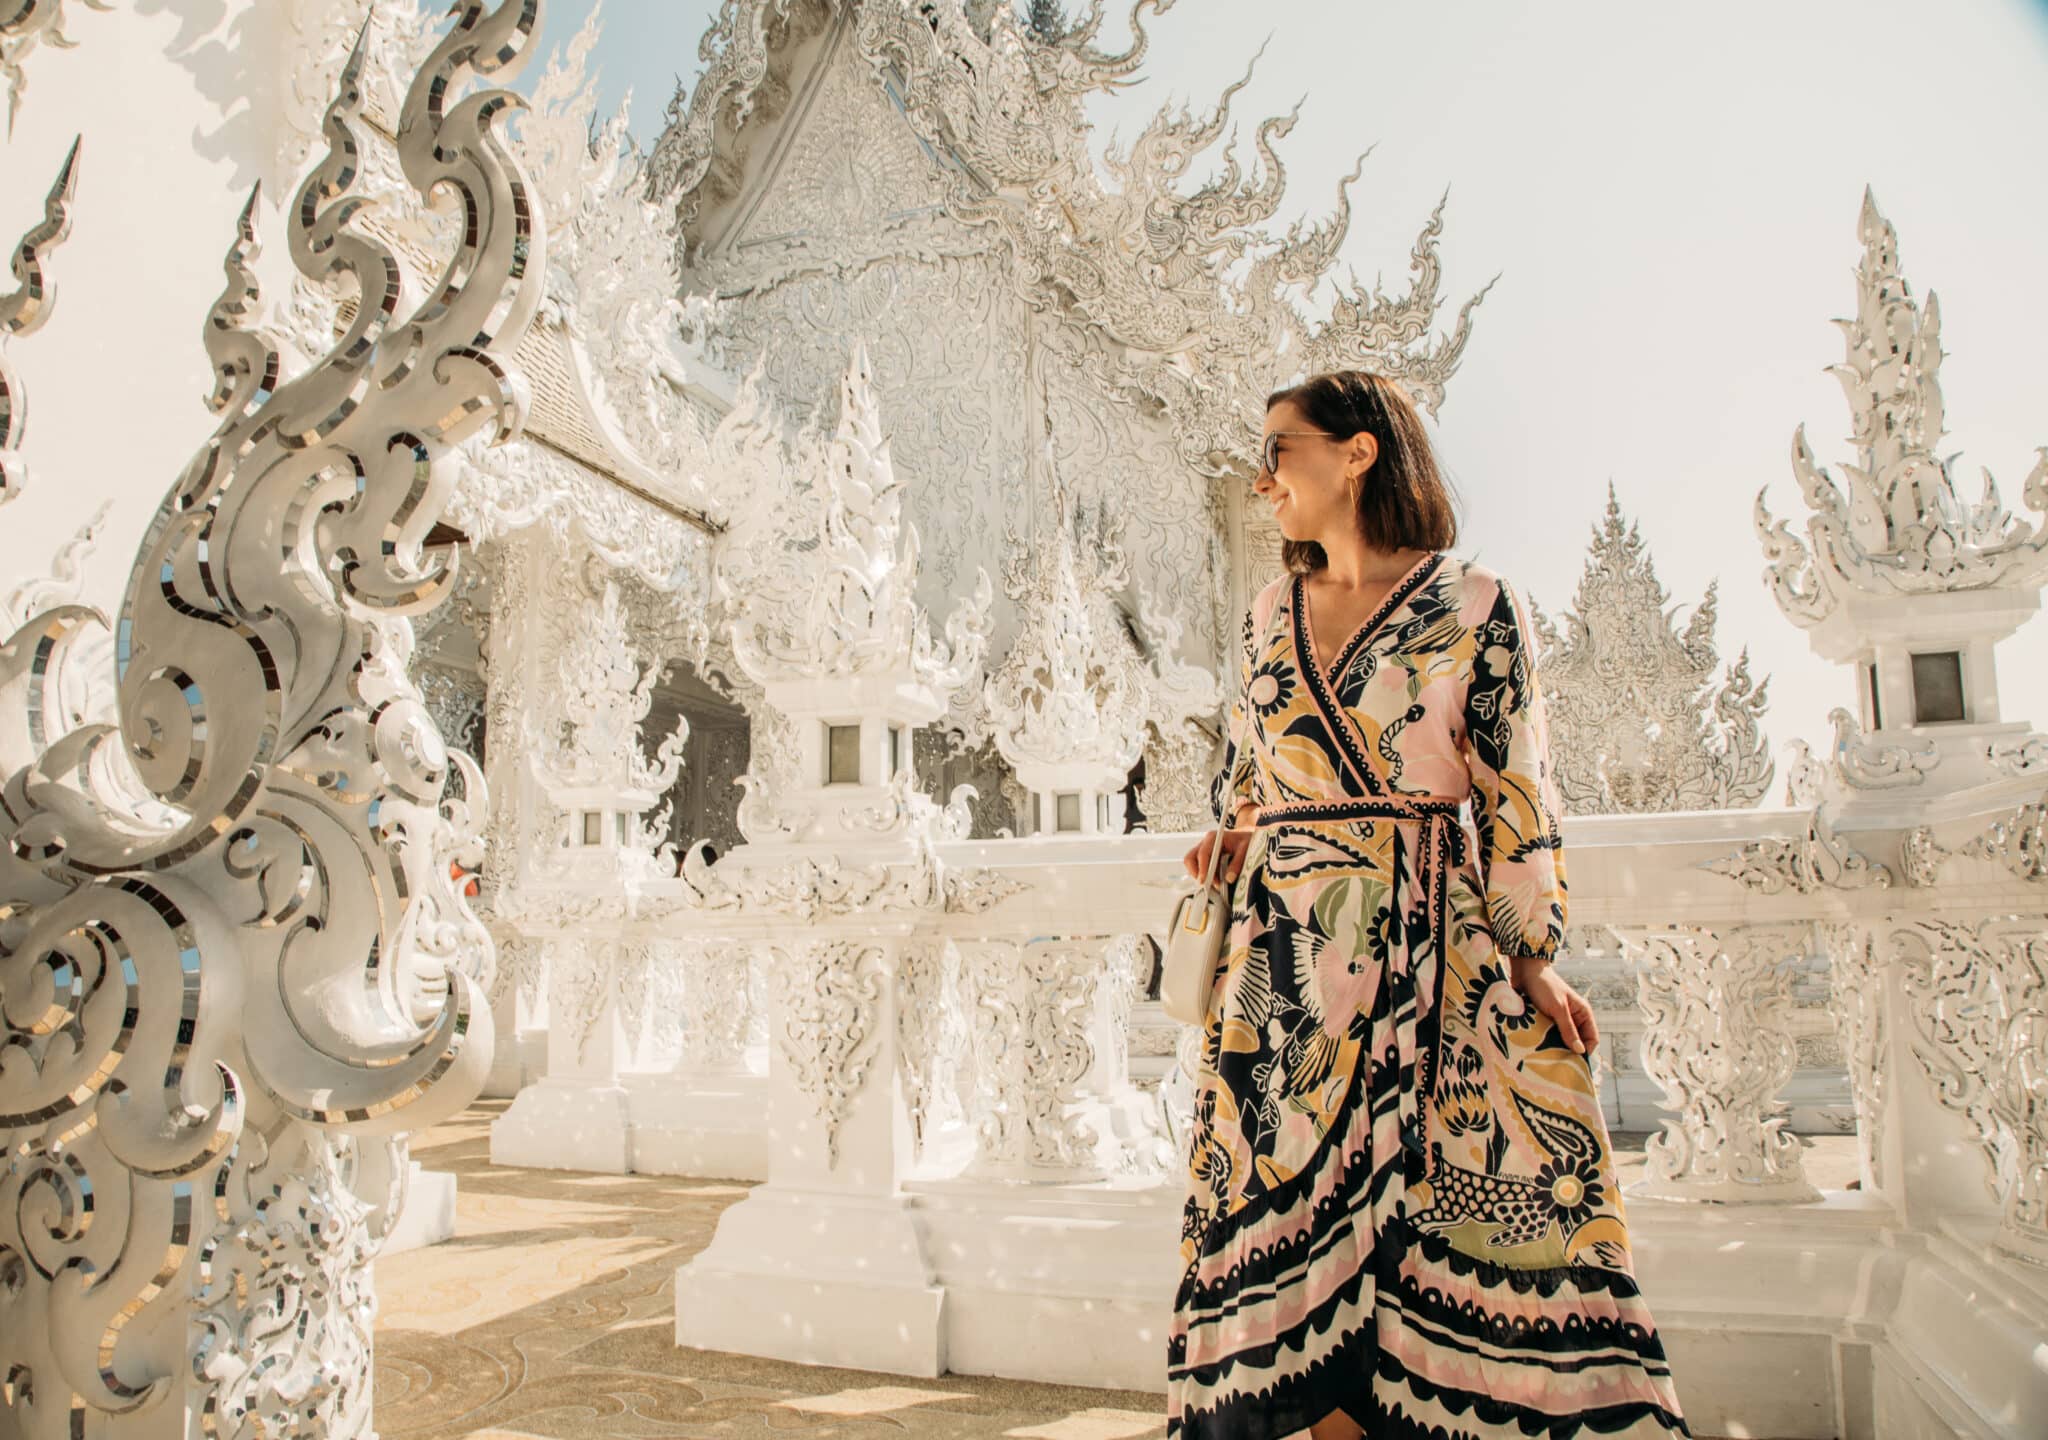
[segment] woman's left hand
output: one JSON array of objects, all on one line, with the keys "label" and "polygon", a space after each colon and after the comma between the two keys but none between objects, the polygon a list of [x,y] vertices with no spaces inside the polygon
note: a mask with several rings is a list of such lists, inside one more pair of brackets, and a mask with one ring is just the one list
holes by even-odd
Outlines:
[{"label": "woman's left hand", "polygon": [[1598,1042],[1597,1024],[1590,1005],[1569,983],[1556,973],[1550,960],[1530,957],[1515,957],[1512,961],[1514,986],[1528,1002],[1557,1025],[1564,1040],[1575,1053],[1584,1054],[1595,1048]]}]

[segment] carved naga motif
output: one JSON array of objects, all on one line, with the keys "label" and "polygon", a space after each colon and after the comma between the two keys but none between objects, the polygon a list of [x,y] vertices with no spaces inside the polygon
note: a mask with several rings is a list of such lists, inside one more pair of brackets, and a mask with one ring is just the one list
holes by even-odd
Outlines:
[{"label": "carved naga motif", "polygon": [[[0,816],[9,840],[0,863],[0,1116],[11,1164],[0,1182],[0,1262],[12,1312],[37,1322],[6,1327],[4,1361],[18,1425],[29,1435],[81,1434],[93,1416],[137,1410],[179,1392],[206,1432],[359,1434],[368,1428],[369,1261],[377,1230],[339,1177],[358,1165],[356,1137],[398,1137],[449,1114],[476,1092],[489,1056],[488,1012],[472,979],[444,973],[438,1004],[413,983],[441,943],[422,934],[394,815],[438,808],[449,758],[406,668],[412,615],[442,601],[456,576],[453,551],[427,541],[453,484],[450,449],[476,432],[515,433],[525,401],[503,358],[534,314],[546,246],[532,193],[497,130],[518,98],[497,88],[455,95],[465,76],[503,73],[528,49],[539,20],[533,3],[464,3],[406,94],[396,133],[406,179],[462,216],[455,257],[424,290],[398,255],[357,223],[363,93],[360,43],[324,120],[328,147],[291,206],[291,255],[303,275],[353,283],[362,299],[344,335],[310,367],[280,383],[276,350],[241,324],[255,303],[248,213],[206,331],[221,419],[148,528],[116,630],[119,722],[43,732],[23,719],[71,635],[105,621],[77,605],[33,617],[0,652]],[[142,1338],[182,1314],[198,1340],[183,1374]]]}]

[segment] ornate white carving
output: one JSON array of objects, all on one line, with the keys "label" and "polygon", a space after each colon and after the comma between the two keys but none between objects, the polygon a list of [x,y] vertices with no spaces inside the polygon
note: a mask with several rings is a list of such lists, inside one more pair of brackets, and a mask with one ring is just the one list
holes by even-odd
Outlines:
[{"label": "ornate white carving", "polygon": [[600,1020],[619,1002],[622,985],[622,947],[615,939],[600,937],[578,938],[574,933],[550,933],[544,942],[550,1029],[557,1027],[573,1042],[578,1063],[583,1062]]},{"label": "ornate white carving", "polygon": [[[1358,364],[1399,376],[1433,409],[1469,335],[1470,301],[1449,338],[1432,336],[1439,279],[1434,216],[1416,245],[1414,286],[1396,298],[1342,283],[1327,316],[1312,317],[1299,298],[1328,278],[1349,223],[1348,179],[1328,220],[1274,232],[1286,179],[1273,145],[1294,123],[1274,118],[1258,128],[1259,165],[1248,177],[1229,155],[1210,184],[1183,186],[1184,177],[1227,133],[1234,85],[1211,116],[1162,111],[1134,144],[1096,160],[1084,106],[1089,95],[1136,75],[1147,49],[1139,0],[1133,44],[1120,55],[1098,49],[1099,12],[1053,40],[1026,30],[1007,7],[790,6],[783,0],[734,0],[705,38],[706,73],[685,105],[680,95],[650,163],[652,190],[676,208],[689,287],[730,297],[717,327],[727,355],[762,364],[776,396],[807,406],[833,381],[848,333],[866,338],[884,376],[898,459],[921,478],[916,504],[932,544],[925,598],[958,593],[976,566],[994,569],[1000,537],[1022,517],[990,477],[1026,472],[1039,434],[1009,397],[1027,366],[1030,331],[1055,366],[1049,399],[1064,473],[1090,477],[1126,521],[1141,583],[1188,626],[1195,660],[1211,659],[1228,585],[1224,509],[1242,504],[1209,484],[1249,453],[1269,389],[1308,370]],[[773,154],[751,152],[751,116],[779,114],[799,90]],[[1013,614],[998,606],[997,633],[1007,639]]]},{"label": "ornate white carving", "polygon": [[[28,85],[23,67],[28,54],[40,43],[46,42],[56,48],[72,48],[75,44],[65,32],[68,0],[0,0],[0,77],[4,77],[8,88],[8,128],[10,134]],[[86,8],[107,13],[114,8],[109,0],[80,0]]]},{"label": "ornate white carving", "polygon": [[460,794],[443,797],[438,804],[424,804],[394,796],[381,807],[380,834],[401,862],[409,901],[399,926],[399,954],[418,958],[406,967],[404,1004],[417,1023],[425,1024],[445,1008],[450,974],[464,974],[487,995],[495,985],[496,952],[491,933],[469,904],[468,876],[481,868],[484,857],[483,821],[491,809],[482,771],[465,752],[448,751]]},{"label": "ornate white carving", "polygon": [[1583,814],[1729,808],[1755,804],[1769,788],[1773,767],[1759,721],[1765,709],[1768,681],[1750,682],[1746,649],[1718,682],[1714,674],[1720,663],[1714,641],[1716,594],[1713,584],[1681,631],[1636,524],[1625,521],[1611,483],[1605,516],[1594,534],[1572,609],[1564,612],[1562,634],[1542,611],[1536,612],[1558,785],[1569,810]]},{"label": "ornate white carving", "polygon": [[1819,810],[1813,811],[1806,833],[1797,839],[1773,838],[1747,843],[1729,855],[1702,862],[1699,867],[1729,877],[1756,894],[1773,895],[1789,891],[1809,895],[1827,887],[1847,890],[1890,887],[1893,878],[1888,868],[1853,849],[1837,835]]},{"label": "ornate white carving", "polygon": [[1827,767],[1814,757],[1811,747],[1804,740],[1794,739],[1786,745],[1787,759],[1785,766],[1786,784],[1783,801],[1788,808],[1811,809],[1821,804],[1826,792],[1828,776]]},{"label": "ornate white carving", "polygon": [[974,1115],[978,1148],[969,1172],[993,1177],[1087,1179],[1102,1174],[1094,1156],[1095,1134],[1076,1108],[1077,1092],[1095,1064],[1094,1025],[1097,988],[1105,967],[1100,941],[1048,939],[1025,942],[979,939],[960,942],[964,984],[972,1009],[976,1081]]},{"label": "ornate white carving", "polygon": [[[988,869],[948,867],[921,832],[912,830],[913,849],[898,863],[853,867],[836,856],[821,860],[807,855],[783,862],[749,866],[722,862],[715,866],[705,861],[701,846],[691,846],[683,855],[681,873],[685,894],[680,909],[781,913],[803,922],[874,912],[923,911],[956,914],[981,914],[1025,888],[1022,882]],[[660,901],[642,902],[642,915],[660,914]]]},{"label": "ornate white carving", "polygon": [[2048,916],[1998,916],[1981,921],[1919,920],[1892,930],[1887,942],[1893,959],[1904,964],[1914,1054],[1946,1106],[1964,1116],[1974,1128],[1987,1163],[1987,1180],[2002,1209],[1999,1247],[2033,1264],[2048,1264]]},{"label": "ornate white carving", "polygon": [[676,730],[660,741],[652,761],[643,754],[642,729],[662,667],[659,662],[643,665],[635,654],[616,580],[605,578],[597,594],[583,593],[582,603],[565,617],[574,640],[560,647],[557,660],[566,733],[549,745],[544,735],[535,763],[547,783],[560,788],[603,789],[653,798],[674,784],[688,737],[688,720],[679,719]]},{"label": "ornate white carving", "polygon": [[[543,308],[522,356],[537,365],[534,426],[548,425],[547,442],[471,451],[447,519],[478,544],[542,524],[565,550],[581,539],[615,567],[631,570],[659,588],[704,594],[706,534],[686,516],[707,504],[701,427],[680,390],[686,379],[675,343],[683,312],[675,296],[670,213],[647,202],[639,160],[625,134],[623,111],[600,124],[586,64],[599,24],[595,6],[579,32],[538,80],[518,145],[550,226]],[[382,202],[373,226],[404,254],[435,264],[454,248],[451,217],[420,204],[404,182],[393,143],[399,78],[434,40],[436,20],[417,0],[387,0],[370,15],[364,0],[283,0],[301,37],[290,87],[293,95],[322,94],[360,30],[370,132],[363,136],[361,190]],[[325,287],[300,282],[278,320],[307,354],[326,347],[349,308]],[[287,159],[319,141],[319,110],[287,101],[278,134]],[[592,451],[611,451],[625,478],[592,469]],[[556,432],[573,432],[576,454],[566,453]]]},{"label": "ornate white carving", "polygon": [[1868,927],[1844,924],[1822,926],[1821,937],[1830,961],[1830,1003],[1835,1019],[1838,1048],[1848,1072],[1856,1109],[1859,1160],[1870,1185],[1885,1184],[1882,1143],[1888,1082],[1885,1057],[1886,1037],[1884,970]]},{"label": "ornate white carving", "polygon": [[1995,769],[2007,774],[2024,776],[2048,772],[2048,736],[2033,735],[2016,742],[1993,742],[1986,747],[1986,757]]},{"label": "ornate white carving", "polygon": [[774,994],[775,1040],[780,1060],[825,1127],[829,1165],[837,1164],[839,1127],[867,1079],[879,1038],[885,972],[883,951],[873,945],[845,938],[773,946],[768,978]]},{"label": "ornate white carving", "polygon": [[1834,731],[1833,754],[1826,773],[1837,791],[1890,789],[1924,784],[1926,774],[1939,763],[1939,751],[1931,741],[1921,745],[1880,744],[1866,735],[1856,718],[1845,708],[1835,707],[1828,716]]},{"label": "ornate white carving", "polygon": [[[75,192],[80,142],[75,139],[45,200],[44,219],[25,234],[15,248],[10,264],[18,287],[0,298],[0,506],[16,499],[27,479],[26,468],[18,452],[26,430],[27,404],[22,381],[7,356],[7,342],[14,336],[32,334],[47,322],[55,302],[54,289],[42,262],[69,234],[71,225],[70,205]],[[31,0],[0,0],[0,9],[9,4],[25,6],[23,22],[34,16],[49,17],[61,10],[61,5],[39,10]],[[0,60],[12,83],[17,73],[6,57],[6,18],[0,12]]]},{"label": "ornate white carving", "polygon": [[[2048,573],[2048,517],[2033,529],[2007,512],[1987,471],[1981,499],[1973,505],[1959,497],[1946,460],[1933,451],[1943,434],[1938,302],[1931,294],[1923,312],[1898,269],[1896,234],[1866,189],[1859,225],[1864,254],[1858,269],[1858,313],[1841,325],[1848,354],[1833,370],[1849,401],[1857,460],[1843,468],[1847,491],[1816,463],[1801,428],[1793,440],[1793,468],[1809,511],[1804,543],[1770,515],[1760,490],[1754,518],[1768,561],[1766,575],[1780,606],[1795,623],[1808,628],[1835,613],[1849,594],[1920,594],[2003,586],[2037,586]],[[2022,486],[2026,505],[2048,511],[2048,448]]]},{"label": "ornate white carving", "polygon": [[1216,740],[1197,724],[1186,722],[1170,729],[1155,731],[1145,755],[1145,780],[1141,790],[1141,804],[1150,830],[1159,834],[1197,830],[1212,823],[1210,786],[1215,766]]},{"label": "ornate white carving", "polygon": [[904,952],[897,977],[897,1062],[912,1126],[914,1147],[922,1154],[928,1137],[949,1120],[964,1118],[961,1103],[961,1077],[972,1065],[971,1034],[967,1023],[960,952],[950,944],[934,941],[910,945]]},{"label": "ornate white carving", "polygon": [[1807,927],[1741,925],[1715,930],[1690,927],[1622,934],[1637,968],[1639,1000],[1649,1019],[1642,1041],[1642,1067],[1663,1091],[1665,1103],[1677,1113],[1647,1145],[1647,1177],[1636,1190],[1660,1198],[1733,1202],[1814,1200],[1820,1195],[1804,1176],[1797,1139],[1783,1131],[1787,1119],[1777,1097],[1798,1064],[1793,1037],[1787,1023],[1792,1004],[1792,969],[1809,934]]},{"label": "ornate white carving", "polygon": [[1993,863],[2021,882],[2039,882],[2048,878],[2048,798],[2017,807],[1991,822],[1960,846],[1948,847],[1936,840],[1930,827],[1921,825],[1908,833],[1903,843],[1909,882],[1917,887],[1935,886],[1947,861],[1956,857]]},{"label": "ornate white carving", "polygon": [[914,596],[920,543],[917,528],[902,516],[903,491],[889,456],[865,348],[858,342],[840,386],[838,424],[823,447],[809,436],[800,438],[791,457],[799,476],[782,506],[758,508],[719,550],[716,574],[722,598],[735,609],[731,640],[738,663],[758,685],[785,678],[859,674],[906,664],[912,680],[946,694],[972,681],[985,654],[990,588],[986,574],[945,623],[945,641],[936,641]]},{"label": "ornate white carving", "polygon": [[682,994],[682,1054],[676,1071],[687,1074],[734,1074],[746,1072],[746,1051],[758,1012],[754,995],[760,950],[750,943],[727,940],[708,940],[688,947],[684,954]]},{"label": "ornate white carving", "polygon": [[[477,1092],[488,1056],[488,1017],[468,976],[450,975],[446,1001],[424,1026],[401,998],[403,977],[435,963],[405,948],[436,929],[403,882],[385,806],[437,804],[449,761],[405,669],[410,615],[441,602],[455,576],[453,553],[426,542],[453,481],[449,452],[473,433],[517,429],[522,397],[505,359],[533,312],[545,246],[524,181],[494,130],[513,98],[498,89],[460,93],[466,76],[505,72],[531,41],[532,6],[461,10],[403,100],[400,155],[410,185],[437,193],[460,230],[455,262],[427,284],[356,219],[361,70],[347,69],[325,123],[332,145],[293,205],[292,254],[303,274],[349,276],[369,300],[317,363],[276,387],[271,347],[235,326],[237,272],[208,326],[221,420],[147,529],[120,618],[119,722],[38,737],[23,724],[35,668],[62,661],[62,641],[87,620],[69,607],[31,619],[0,652],[8,858],[0,895],[14,927],[5,957],[0,1116],[11,1164],[0,1184],[0,1269],[10,1276],[12,1418],[24,1434],[71,1435],[179,1394],[186,1413],[326,1434],[359,1434],[368,1422],[367,1260],[364,1214],[344,1202],[327,1170],[344,1135],[402,1132],[449,1114]],[[211,1348],[196,1374],[155,1340],[203,1322]],[[287,1335],[294,1362],[318,1369],[319,1386],[302,1389],[279,1368]]]},{"label": "ornate white carving", "polygon": [[208,1239],[192,1281],[192,1371],[208,1390],[199,1418],[205,1432],[241,1440],[284,1434],[362,1435],[370,1431],[372,1342],[375,1305],[370,1263],[380,1236],[372,1229],[372,1208],[344,1179],[353,1139],[293,1123],[274,1147],[255,1132],[245,1134],[227,1168],[228,1190],[237,1196],[236,1221]]}]

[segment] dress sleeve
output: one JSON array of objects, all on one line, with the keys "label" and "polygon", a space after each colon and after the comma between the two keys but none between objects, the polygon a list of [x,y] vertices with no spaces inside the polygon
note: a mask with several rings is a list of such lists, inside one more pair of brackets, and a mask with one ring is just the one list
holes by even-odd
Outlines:
[{"label": "dress sleeve", "polygon": [[1232,778],[1235,773],[1246,730],[1246,696],[1255,663],[1254,620],[1252,610],[1244,614],[1242,629],[1242,669],[1233,691],[1224,739],[1225,743],[1221,766],[1212,778],[1210,789],[1210,811],[1215,824],[1225,824],[1230,817],[1225,813],[1226,804],[1234,808]]},{"label": "dress sleeve", "polygon": [[1471,799],[1478,838],[1478,866],[1484,885],[1489,924],[1498,950],[1505,956],[1553,956],[1562,940],[1567,916],[1566,881],[1560,830],[1562,807],[1550,761],[1547,727],[1529,626],[1514,592],[1502,581],[1490,611],[1475,630],[1471,680],[1464,709],[1464,750],[1472,784]]},{"label": "dress sleeve", "polygon": [[1237,771],[1247,733],[1246,695],[1258,661],[1259,639],[1270,624],[1286,581],[1284,576],[1269,585],[1256,596],[1243,621],[1241,641],[1241,668],[1233,691],[1225,735],[1225,748],[1221,767],[1212,778],[1210,789],[1210,810],[1216,824],[1226,823],[1229,818],[1224,806],[1235,804],[1232,780]]}]

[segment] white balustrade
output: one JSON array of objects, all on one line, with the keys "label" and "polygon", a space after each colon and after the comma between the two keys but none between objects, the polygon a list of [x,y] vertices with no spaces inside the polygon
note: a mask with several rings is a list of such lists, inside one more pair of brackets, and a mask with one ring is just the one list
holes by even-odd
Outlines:
[{"label": "white balustrade", "polygon": [[1647,1146],[1648,1179],[1631,1188],[1631,1194],[1667,1199],[1733,1202],[1818,1200],[1820,1194],[1805,1178],[1797,1140],[1788,1133],[1779,1094],[1797,1065],[1791,1021],[1792,968],[1811,937],[1811,926],[1726,925],[1622,932],[1637,968],[1641,1004],[1650,1019],[1642,1040],[1642,1063],[1675,1113]]}]

